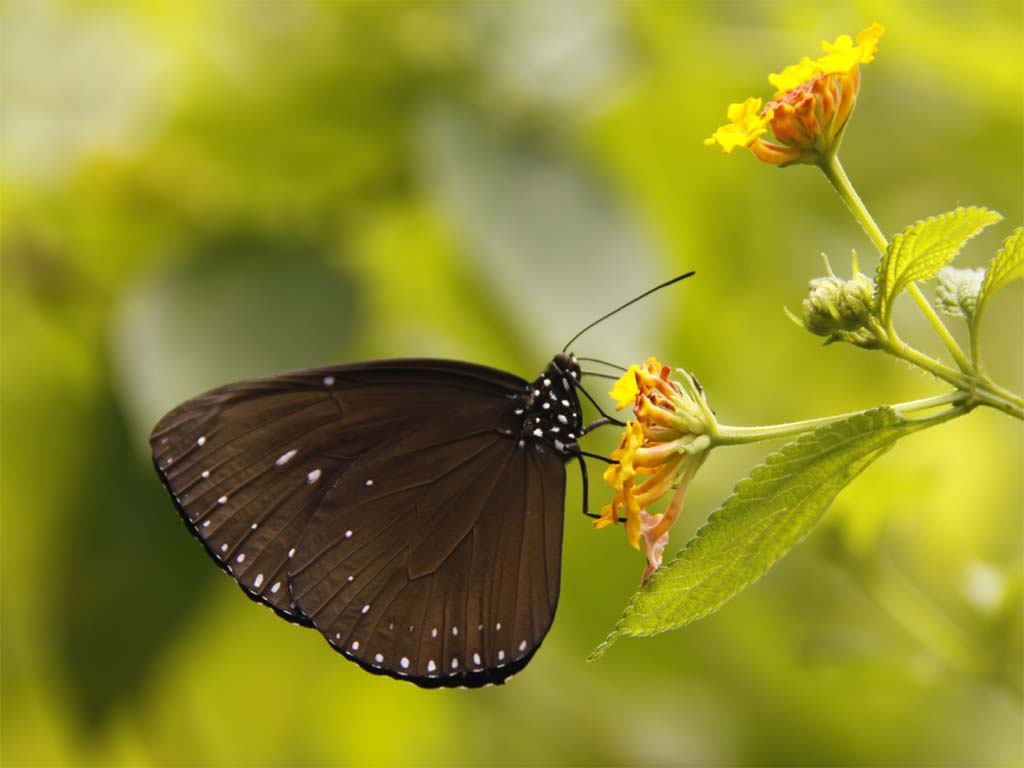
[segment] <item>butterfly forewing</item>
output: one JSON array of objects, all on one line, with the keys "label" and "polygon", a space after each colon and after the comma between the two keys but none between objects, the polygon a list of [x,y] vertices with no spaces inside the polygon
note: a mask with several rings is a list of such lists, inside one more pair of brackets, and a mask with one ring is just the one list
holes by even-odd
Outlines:
[{"label": "butterfly forewing", "polygon": [[293,608],[285,570],[287,557],[322,497],[355,456],[463,399],[467,391],[490,388],[498,399],[518,390],[522,383],[517,377],[478,366],[458,364],[450,370],[439,371],[437,361],[411,360],[323,368],[225,386],[187,402],[169,412],[154,429],[150,439],[156,466],[190,529],[205,545],[212,558],[232,574],[250,597],[265,602],[287,618],[305,623],[305,618]]}]

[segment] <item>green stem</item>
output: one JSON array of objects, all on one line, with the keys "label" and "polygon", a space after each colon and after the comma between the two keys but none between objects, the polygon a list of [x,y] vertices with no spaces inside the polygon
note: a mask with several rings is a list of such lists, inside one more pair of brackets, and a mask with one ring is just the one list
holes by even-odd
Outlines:
[{"label": "green stem", "polygon": [[855,190],[839,160],[837,153],[831,153],[823,157],[819,166],[825,175],[864,230],[882,256],[886,254],[888,247],[888,242],[861,199]]},{"label": "green stem", "polygon": [[[752,427],[734,427],[718,424],[711,436],[712,447],[720,445],[738,445],[758,442],[801,434],[823,426],[845,420],[874,409],[863,410],[832,416],[773,425]],[[894,411],[903,416],[919,411],[953,403],[958,406],[926,418],[921,421],[945,420],[966,412],[962,404],[970,399],[970,393],[963,391],[957,391],[942,395],[911,401],[890,406]]]},{"label": "green stem", "polygon": [[984,405],[998,410],[1024,422],[1024,398],[996,384],[986,377],[977,374],[965,375],[950,368],[936,361],[903,342],[898,336],[888,337],[881,330],[879,326],[873,329],[877,339],[881,339],[881,348],[888,353],[922,369],[957,388],[969,396],[969,402],[973,405]]},{"label": "green stem", "polygon": [[975,388],[972,394],[972,401],[998,410],[1020,420],[1024,421],[1024,399],[986,380],[982,379],[974,382]]},{"label": "green stem", "polygon": [[[839,160],[837,153],[833,152],[823,157],[819,167],[860,224],[879,252],[884,257],[888,249],[888,242],[854,188]],[[911,282],[906,289],[942,341],[963,373],[972,373],[974,368],[931,305],[916,284]],[[895,334],[890,322],[889,332],[895,339]]]},{"label": "green stem", "polygon": [[972,387],[971,378],[927,356],[904,342],[893,332],[883,346],[885,351],[918,367],[930,373],[936,377],[961,389],[968,390]]}]

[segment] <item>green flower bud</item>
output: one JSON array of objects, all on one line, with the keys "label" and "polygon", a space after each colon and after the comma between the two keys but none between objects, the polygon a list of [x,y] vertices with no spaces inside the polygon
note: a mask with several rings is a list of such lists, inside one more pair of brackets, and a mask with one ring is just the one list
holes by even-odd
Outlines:
[{"label": "green flower bud", "polygon": [[821,336],[831,336],[840,330],[838,303],[843,281],[831,275],[830,277],[814,278],[810,283],[809,294],[802,304],[804,327],[813,334]]},{"label": "green flower bud", "polygon": [[856,273],[850,281],[842,281],[837,304],[842,329],[846,331],[855,331],[863,328],[868,325],[871,315],[874,291],[874,283],[869,277],[861,273]]},{"label": "green flower bud", "polygon": [[810,332],[828,339],[827,343],[846,342],[866,349],[877,348],[878,340],[871,326],[874,285],[869,277],[854,270],[854,277],[847,281],[832,275],[811,280],[808,298],[803,301],[803,326]]}]

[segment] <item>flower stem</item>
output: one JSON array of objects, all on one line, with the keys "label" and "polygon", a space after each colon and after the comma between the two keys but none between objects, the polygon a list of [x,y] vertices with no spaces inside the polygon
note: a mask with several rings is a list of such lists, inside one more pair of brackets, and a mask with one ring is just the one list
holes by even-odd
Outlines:
[{"label": "flower stem", "polygon": [[[720,445],[740,445],[801,434],[823,426],[845,420],[873,409],[866,409],[859,411],[841,414],[832,416],[773,425],[753,427],[733,427],[719,424],[712,436],[712,447]],[[889,407],[900,415],[905,416],[915,412],[949,404],[960,406],[971,399],[970,393],[962,390],[941,395],[893,405]],[[946,410],[934,416],[941,420],[966,413],[969,408],[958,407]]]},{"label": "flower stem", "polygon": [[[836,153],[832,152],[823,157],[819,167],[860,224],[879,252],[884,257],[888,249],[888,242],[851,183]],[[933,308],[916,284],[911,282],[906,289],[946,347],[960,369],[965,373],[972,373],[974,368]],[[890,325],[889,334],[895,334]]]},{"label": "flower stem", "polygon": [[823,157],[819,167],[862,227],[880,254],[884,256],[888,248],[888,242],[861,199],[855,190],[838,158],[838,154],[833,152]]}]

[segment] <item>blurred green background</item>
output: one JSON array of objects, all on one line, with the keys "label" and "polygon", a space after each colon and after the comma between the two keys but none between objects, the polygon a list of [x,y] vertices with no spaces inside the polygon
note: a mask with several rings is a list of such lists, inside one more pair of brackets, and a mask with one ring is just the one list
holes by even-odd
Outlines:
[{"label": "blurred green background", "polygon": [[[726,158],[702,145],[732,100],[770,93],[766,77],[841,33],[855,33],[876,19],[887,28],[877,60],[864,68],[861,98],[842,151],[850,175],[886,233],[961,204],[991,205],[1008,220],[971,243],[960,265],[981,266],[1024,215],[1023,6],[1015,2],[358,3],[232,2],[57,3],[7,0],[0,7],[2,102],[2,762],[6,765],[581,765],[640,764],[798,765],[1020,765],[1022,761],[1022,522],[1024,430],[1003,415],[983,411],[905,441],[852,485],[805,544],[718,614],[680,632],[621,643],[596,665],[583,660],[615,622],[643,567],[619,529],[596,532],[578,512],[579,485],[570,466],[562,599],[554,628],[533,663],[507,686],[474,691],[428,691],[369,675],[332,653],[319,635],[289,625],[244,598],[185,531],[150,466],[145,437],[158,416],[181,399],[230,380],[318,364],[403,355],[459,357],[533,376],[574,332],[603,311],[684,269],[699,275],[588,333],[574,351],[629,363],[654,355],[698,374],[721,421],[743,426],[806,418],[936,394],[942,388],[912,370],[855,348],[825,347],[786,320],[827,253],[844,274],[853,248],[872,272],[871,245],[816,171],[763,167],[745,152]],[[984,321],[989,369],[1004,386],[1024,387],[1024,294],[1019,283],[997,298]],[[669,551],[673,552],[768,448],[717,451],[699,477]],[[913,307],[903,307],[904,334],[931,352],[941,352]],[[589,448],[607,453],[617,436],[603,434]],[[608,498],[595,476],[591,503]]]}]

